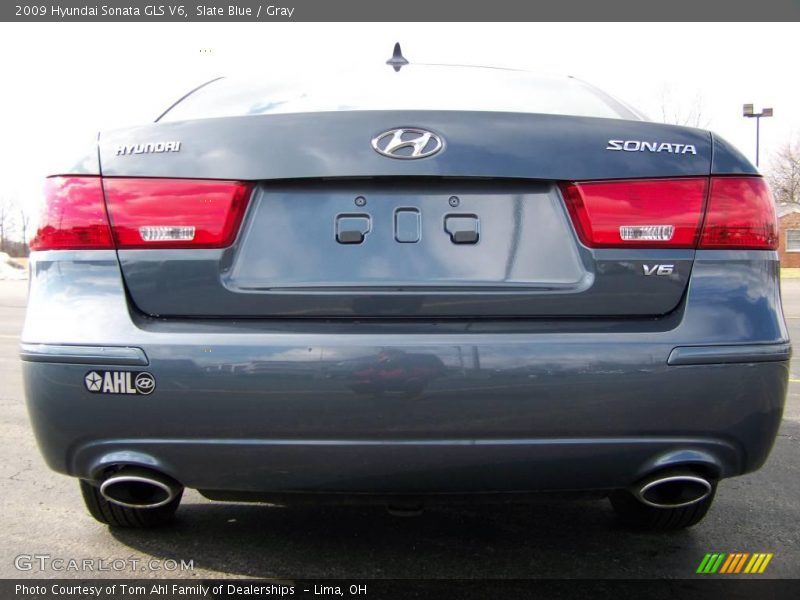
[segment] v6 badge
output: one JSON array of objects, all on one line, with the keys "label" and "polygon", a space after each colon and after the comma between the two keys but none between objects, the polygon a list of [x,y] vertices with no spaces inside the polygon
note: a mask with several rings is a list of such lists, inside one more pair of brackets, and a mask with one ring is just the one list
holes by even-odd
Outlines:
[{"label": "v6 badge", "polygon": [[107,394],[150,395],[155,389],[156,382],[152,374],[145,372],[119,371],[91,371],[85,375],[84,381],[86,389],[92,393]]}]

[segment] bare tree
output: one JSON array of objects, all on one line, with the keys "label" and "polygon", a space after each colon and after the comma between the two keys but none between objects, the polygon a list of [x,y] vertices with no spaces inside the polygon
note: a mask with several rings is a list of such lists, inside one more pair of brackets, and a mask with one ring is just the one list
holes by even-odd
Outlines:
[{"label": "bare tree", "polygon": [[696,91],[693,96],[680,98],[676,96],[670,86],[666,85],[661,89],[660,105],[661,119],[663,123],[700,128],[706,128],[710,125],[710,121],[704,113],[704,103],[702,95],[700,91]]},{"label": "bare tree", "polygon": [[782,203],[800,203],[800,135],[784,144],[773,156],[766,174],[767,179],[777,202]]},{"label": "bare tree", "polygon": [[7,239],[11,228],[11,205],[9,201],[0,198],[0,252],[5,252]]},{"label": "bare tree", "polygon": [[20,230],[22,237],[21,241],[26,245],[28,244],[28,230],[30,223],[30,215],[21,204],[18,208],[18,226]]},{"label": "bare tree", "polygon": [[30,216],[21,204],[9,199],[0,199],[0,252],[4,252],[14,256],[27,256],[29,252],[27,236],[30,225]]}]

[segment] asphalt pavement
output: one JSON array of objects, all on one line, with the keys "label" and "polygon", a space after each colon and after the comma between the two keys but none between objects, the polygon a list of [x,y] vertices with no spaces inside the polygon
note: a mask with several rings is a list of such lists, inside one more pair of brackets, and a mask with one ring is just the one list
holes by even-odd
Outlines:
[{"label": "asphalt pavement", "polygon": [[[775,555],[763,577],[800,577],[800,364],[793,358],[790,391],[781,431],[767,464],[759,472],[721,482],[714,506],[702,524],[685,531],[663,534],[632,532],[617,525],[607,501],[541,502],[531,506],[445,507],[430,509],[415,517],[396,517],[377,507],[274,507],[259,505],[212,503],[190,490],[184,497],[175,526],[155,531],[111,531],[86,515],[75,480],[49,471],[38,453],[25,410],[18,346],[25,308],[26,282],[0,281],[0,470],[0,496],[4,500],[0,525],[0,578],[41,577],[176,577],[199,578],[249,577],[356,578],[691,578],[706,552],[769,552]],[[784,301],[792,338],[800,340],[800,279],[784,281]],[[95,572],[70,569],[69,559],[92,560]],[[192,569],[181,570],[181,561]]]}]

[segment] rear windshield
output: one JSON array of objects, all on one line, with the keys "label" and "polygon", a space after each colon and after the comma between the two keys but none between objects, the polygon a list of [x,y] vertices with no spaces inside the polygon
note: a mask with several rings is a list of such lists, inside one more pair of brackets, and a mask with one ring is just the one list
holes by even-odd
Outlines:
[{"label": "rear windshield", "polygon": [[425,65],[409,65],[396,72],[389,66],[364,71],[327,74],[310,80],[289,80],[273,81],[268,77],[222,78],[200,88],[187,96],[167,111],[159,120],[173,121],[232,116],[319,112],[324,111],[389,110],[488,111],[553,114],[642,120],[641,114],[584,82],[570,77],[544,77],[521,71],[476,67]]}]

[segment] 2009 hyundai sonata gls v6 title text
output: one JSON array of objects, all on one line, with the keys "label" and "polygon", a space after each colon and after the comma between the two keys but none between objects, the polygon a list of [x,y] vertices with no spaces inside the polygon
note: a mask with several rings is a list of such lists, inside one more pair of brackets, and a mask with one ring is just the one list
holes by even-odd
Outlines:
[{"label": "2009 hyundai sonata gls v6 title text", "polygon": [[447,498],[527,498],[533,492],[591,492],[609,496],[620,517],[635,525],[665,529],[691,526],[706,514],[720,480],[756,470],[765,462],[779,426],[787,383],[790,348],[780,302],[776,223],[772,197],[756,169],[726,142],[708,131],[655,123],[583,82],[494,69],[395,64],[303,83],[224,78],[197,88],[150,125],[101,133],[96,146],[75,166],[47,179],[45,212],[32,247],[30,298],[21,349],[28,406],[40,448],[52,469],[77,477],[91,515],[113,526],[151,526],[170,520],[186,486],[216,500],[368,499],[398,506]]}]

